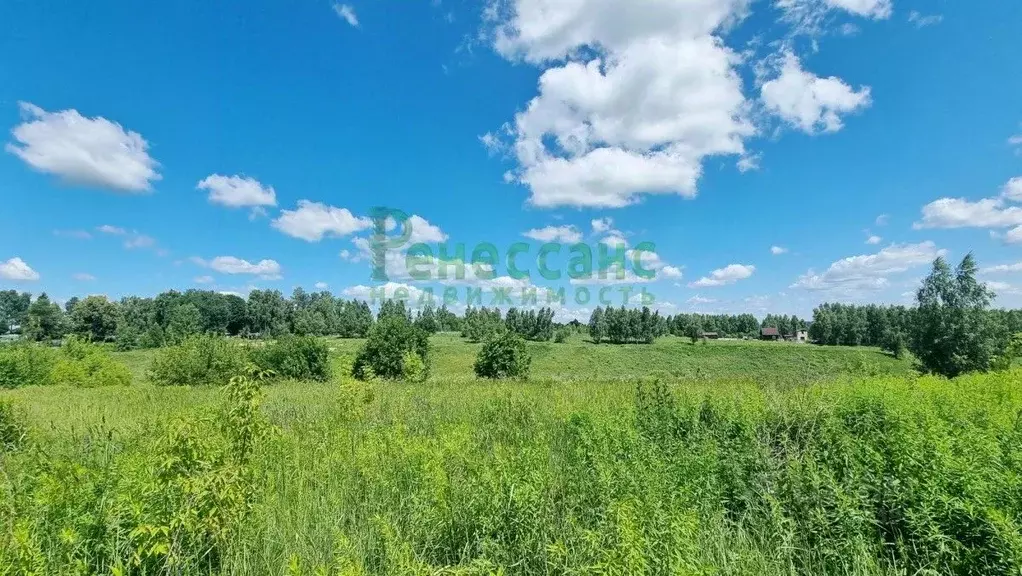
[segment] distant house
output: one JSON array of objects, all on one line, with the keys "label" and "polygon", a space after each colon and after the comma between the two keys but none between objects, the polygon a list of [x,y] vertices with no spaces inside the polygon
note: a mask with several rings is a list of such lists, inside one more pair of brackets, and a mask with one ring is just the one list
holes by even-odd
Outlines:
[{"label": "distant house", "polygon": [[765,327],[761,329],[760,339],[773,341],[780,340],[782,337],[779,331],[776,327]]},{"label": "distant house", "polygon": [[799,343],[804,343],[808,342],[808,334],[807,330],[797,330],[792,340]]},{"label": "distant house", "polygon": [[715,340],[719,339],[719,334],[716,332],[702,332],[701,337],[705,339]]}]

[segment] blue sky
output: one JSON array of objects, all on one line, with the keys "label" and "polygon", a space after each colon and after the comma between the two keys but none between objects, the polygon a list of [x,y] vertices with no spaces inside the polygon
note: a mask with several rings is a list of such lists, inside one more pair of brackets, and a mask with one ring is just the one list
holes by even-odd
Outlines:
[{"label": "blue sky", "polygon": [[[663,311],[809,313],[819,301],[904,302],[935,255],[976,253],[1003,306],[1022,306],[1022,253],[1022,145],[1021,3],[924,0],[547,0],[283,1],[145,3],[101,0],[76,4],[17,1],[0,4],[0,117],[5,148],[0,155],[0,287],[48,293],[59,299],[86,294],[148,294],[195,287],[244,293],[253,288],[328,290],[359,297],[373,284],[365,251],[369,209],[383,204],[415,215],[415,239],[472,246],[489,241],[505,252],[514,242],[533,241],[532,258],[544,240],[657,246],[644,260],[657,271],[653,282],[624,282],[649,291]],[[587,316],[603,283],[511,279],[501,264],[492,278],[468,278],[456,287],[565,287],[569,296],[560,317]],[[443,282],[413,282],[395,269],[391,281],[412,290],[443,289]],[[581,286],[593,287],[593,301],[580,304],[571,296]]]}]

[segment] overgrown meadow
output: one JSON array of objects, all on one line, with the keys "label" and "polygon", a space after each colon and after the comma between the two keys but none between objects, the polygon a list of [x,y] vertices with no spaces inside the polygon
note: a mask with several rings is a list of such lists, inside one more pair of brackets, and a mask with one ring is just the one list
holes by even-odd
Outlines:
[{"label": "overgrown meadow", "polygon": [[443,333],[432,338],[434,363],[426,382],[355,381],[348,376],[359,341],[328,340],[330,373],[284,378],[265,367],[312,354],[298,347],[246,353],[245,376],[211,386],[154,386],[162,352],[103,353],[131,373],[132,383],[89,388],[61,382],[0,392],[0,574],[1018,574],[1022,563],[1022,391],[1022,371],[947,379],[914,376],[910,364],[872,350],[719,341],[693,345],[673,337],[648,345],[596,345],[575,337],[564,343],[528,343],[533,368],[529,379],[491,382],[474,378],[471,365],[480,346]]}]

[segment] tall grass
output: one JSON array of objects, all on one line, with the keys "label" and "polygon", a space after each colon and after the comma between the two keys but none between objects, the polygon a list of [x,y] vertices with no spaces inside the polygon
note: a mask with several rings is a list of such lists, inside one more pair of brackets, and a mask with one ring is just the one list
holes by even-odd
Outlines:
[{"label": "tall grass", "polygon": [[[131,400],[148,426],[130,426],[131,420],[78,422],[82,428],[48,429],[43,412],[28,416],[28,442],[0,457],[0,573],[76,574],[83,573],[377,574],[1018,574],[1022,564],[1022,372],[955,379],[887,377],[848,379],[796,387],[759,386],[743,380],[570,384],[550,380],[521,383],[287,383],[271,387],[260,411],[273,432],[237,439],[219,419],[202,418],[218,391],[166,390],[174,396],[174,418],[180,417],[184,399],[199,407],[175,429],[159,395]],[[176,522],[189,528],[174,560],[132,564],[133,531],[144,524],[159,533]],[[234,394],[222,413],[246,420],[252,397]],[[158,471],[167,460],[188,462],[169,490]],[[228,456],[241,445],[249,446],[243,459]],[[203,499],[182,491],[196,485]]]}]

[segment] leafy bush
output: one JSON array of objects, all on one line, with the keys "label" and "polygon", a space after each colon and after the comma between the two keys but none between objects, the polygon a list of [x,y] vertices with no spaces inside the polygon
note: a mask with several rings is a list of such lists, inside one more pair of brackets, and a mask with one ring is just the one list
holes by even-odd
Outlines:
[{"label": "leafy bush", "polygon": [[406,351],[402,360],[402,376],[404,380],[411,382],[421,382],[425,380],[428,375],[425,364],[418,354],[413,351]]},{"label": "leafy bush", "polygon": [[480,377],[497,379],[512,378],[527,378],[531,363],[531,358],[526,349],[525,341],[516,333],[508,331],[487,339],[477,357],[474,367],[475,374]]},{"label": "leafy bush", "polygon": [[195,335],[185,339],[181,344],[159,350],[149,369],[149,378],[155,385],[225,385],[232,377],[242,374],[246,363],[246,354],[240,347],[230,342],[224,337],[209,335]]},{"label": "leafy bush", "polygon": [[429,336],[427,332],[414,326],[403,317],[393,315],[382,318],[372,329],[366,342],[356,356],[352,372],[355,377],[361,380],[366,380],[370,373],[367,368],[371,369],[371,374],[385,379],[402,379],[405,375],[405,356],[410,352],[418,356],[422,364],[423,374],[428,375],[429,367]]},{"label": "leafy bush", "polygon": [[554,339],[554,343],[565,343],[571,335],[571,331],[566,328],[560,328],[555,332]]},{"label": "leafy bush", "polygon": [[65,342],[60,351],[60,356],[51,373],[51,383],[81,387],[124,386],[131,384],[132,376],[127,367],[111,358],[103,349],[78,336],[70,336]]},{"label": "leafy bush", "polygon": [[32,385],[48,385],[53,383],[51,378],[54,366],[58,359],[58,354],[54,349],[33,343],[18,343],[10,345],[0,345],[0,388],[14,388]]},{"label": "leafy bush", "polygon": [[250,354],[252,362],[261,369],[272,371],[277,377],[301,380],[327,380],[330,375],[330,363],[327,345],[313,336],[285,336],[261,348],[253,349]]}]

